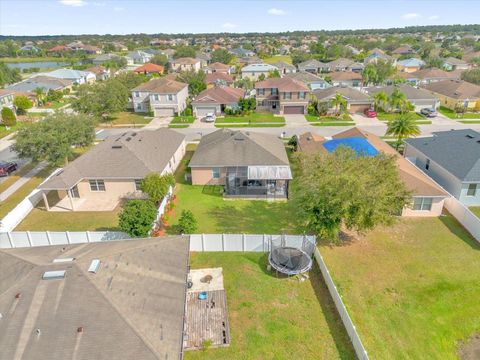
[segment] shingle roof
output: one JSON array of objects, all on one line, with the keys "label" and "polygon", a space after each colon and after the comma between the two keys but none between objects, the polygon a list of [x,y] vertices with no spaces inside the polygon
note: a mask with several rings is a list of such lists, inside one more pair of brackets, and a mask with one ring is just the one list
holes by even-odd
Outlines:
[{"label": "shingle roof", "polygon": [[[181,359],[182,345],[183,320],[185,313],[185,297],[189,250],[189,237],[171,237],[70,245],[49,246],[0,250],[0,311],[2,315],[0,331],[0,359],[56,360],[73,359],[81,360],[94,359],[136,359],[140,360]],[[42,273],[54,270],[66,270],[65,279],[42,280]],[[100,259],[100,267],[96,275],[86,271],[93,259]],[[74,262],[52,264],[53,259],[75,257]]]},{"label": "shingle roof", "polygon": [[467,65],[468,63],[463,60],[452,57],[447,57],[449,58],[444,59],[444,63],[447,63],[453,65]]},{"label": "shingle roof", "polygon": [[270,78],[263,81],[260,81],[255,84],[255,89],[268,88],[277,88],[279,92],[300,91],[309,91],[308,86],[304,83],[298,80],[294,79],[290,77],[285,77],[281,78]]},{"label": "shingle roof", "polygon": [[170,93],[177,93],[189,85],[169,78],[164,77],[162,78],[155,78],[132,89],[132,91],[137,91],[155,93],[161,93],[159,94],[165,93],[169,94]]},{"label": "shingle roof", "polygon": [[204,90],[198,95],[195,98],[192,102],[193,105],[206,104],[228,104],[237,103],[239,99],[244,97],[245,93],[245,90],[240,88],[234,88],[226,86],[218,86],[213,88]]},{"label": "shingle roof", "polygon": [[258,63],[256,64],[251,64],[246,66],[241,69],[242,72],[268,72],[277,70],[279,69],[274,66],[269,64]]},{"label": "shingle roof", "polygon": [[427,85],[425,87],[427,90],[447,96],[451,98],[464,100],[468,98],[469,99],[476,99],[480,98],[480,86],[460,80],[444,80],[442,81],[434,82]]},{"label": "shingle roof", "polygon": [[368,88],[367,91],[368,93],[373,95],[377,93],[382,91],[389,95],[396,89],[399,89],[405,95],[408,100],[434,100],[438,98],[429,92],[423,89],[419,88],[406,84],[401,84],[399,85],[391,85],[382,87],[378,87]]},{"label": "shingle roof", "polygon": [[454,72],[449,72],[436,68],[429,68],[427,69],[422,69],[409,74],[412,78],[425,79],[447,79],[451,78],[454,79],[459,78],[458,73]]},{"label": "shingle roof", "polygon": [[58,174],[52,177],[38,187],[46,190],[69,189],[83,179],[140,179],[152,172],[161,173],[166,167],[169,161],[185,139],[184,135],[167,128],[161,128],[154,131],[125,132],[124,134],[111,136],[101,143],[69,164]]},{"label": "shingle roof", "polygon": [[179,64],[192,65],[197,63],[201,61],[198,59],[186,57],[187,58],[179,58],[171,61],[171,63]]},{"label": "shingle roof", "polygon": [[219,62],[214,62],[216,63],[209,64],[207,67],[207,68],[215,70],[229,70],[230,68],[230,66]]},{"label": "shingle roof", "polygon": [[368,95],[356,89],[349,87],[334,86],[329,88],[323,89],[316,89],[313,93],[319,101],[323,101],[328,100],[334,97],[336,93],[340,93],[345,99],[351,103],[363,103],[368,104],[372,102],[372,101]]},{"label": "shingle roof", "polygon": [[332,80],[332,81],[353,80],[362,80],[362,75],[359,73],[348,71],[340,71],[336,72],[332,72],[328,74]]},{"label": "shingle roof", "polygon": [[306,61],[301,63],[300,63],[297,65],[299,69],[302,68],[314,68],[316,69],[321,68],[325,66],[325,63],[323,63],[315,59],[310,59]]},{"label": "shingle roof", "polygon": [[233,83],[234,81],[234,79],[232,75],[221,72],[216,72],[212,73],[206,74],[205,81],[207,84],[213,83],[220,80],[224,81],[227,83]]},{"label": "shingle roof", "polygon": [[147,63],[135,69],[134,72],[139,73],[163,73],[164,71],[164,67],[161,65],[159,65],[151,63]]},{"label": "shingle roof", "polygon": [[203,167],[244,166],[288,166],[289,162],[283,142],[275,136],[261,133],[237,131],[226,129],[220,129],[210,134],[203,136],[189,164],[190,167]]},{"label": "shingle roof", "polygon": [[294,70],[297,68],[294,65],[287,63],[283,61],[279,61],[271,64],[279,69],[287,69]]},{"label": "shingle roof", "polygon": [[480,181],[480,133],[470,129],[456,130],[432,133],[434,136],[406,140],[407,144],[413,147],[438,164],[460,180],[463,181]]},{"label": "shingle roof", "polygon": [[325,80],[316,75],[309,72],[299,71],[295,73],[286,74],[285,77],[289,77],[303,82],[307,84],[315,82],[325,82]]},{"label": "shingle roof", "polygon": [[41,88],[47,91],[51,89],[54,90],[59,90],[72,85],[74,80],[61,79],[47,76],[40,75],[38,76],[32,77],[21,82],[14,84],[8,86],[7,88],[15,91],[22,92],[30,92],[37,88]]},{"label": "shingle roof", "polygon": [[411,58],[409,59],[401,60],[397,61],[397,65],[403,66],[406,67],[420,67],[425,65],[425,62],[420,59],[415,58]]},{"label": "shingle roof", "polygon": [[57,78],[73,80],[82,78],[87,76],[92,73],[90,73],[87,71],[76,70],[70,69],[59,69],[52,71],[44,74],[44,75]]},{"label": "shingle roof", "polygon": [[327,63],[327,64],[330,68],[334,68],[338,67],[341,68],[345,68],[354,64],[354,61],[349,59],[344,58],[340,58],[338,59],[337,59]]}]

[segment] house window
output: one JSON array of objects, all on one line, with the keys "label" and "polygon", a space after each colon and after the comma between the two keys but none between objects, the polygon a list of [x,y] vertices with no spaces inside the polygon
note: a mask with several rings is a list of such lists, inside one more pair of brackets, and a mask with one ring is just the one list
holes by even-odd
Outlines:
[{"label": "house window", "polygon": [[173,101],[173,94],[168,94],[167,97],[168,101]]},{"label": "house window", "polygon": [[427,159],[425,165],[425,169],[428,170],[429,170],[430,164],[430,159]]},{"label": "house window", "polygon": [[142,179],[135,179],[134,182],[135,187],[135,191],[141,191],[141,187]]},{"label": "house window", "polygon": [[138,109],[136,110],[141,110],[142,109],[142,105],[140,104],[141,103],[137,104],[136,108]]},{"label": "house window", "polygon": [[92,180],[89,180],[90,187],[91,191],[97,192],[100,191],[105,191],[105,185],[104,180],[101,180],[96,179]]},{"label": "house window", "polygon": [[265,90],[263,89],[258,89],[258,94],[259,96],[263,96],[265,92]]},{"label": "house window", "polygon": [[139,97],[139,92],[134,92],[134,96],[136,97]]},{"label": "house window", "polygon": [[306,93],[304,92],[299,92],[299,99],[305,99]]},{"label": "house window", "polygon": [[430,197],[418,197],[414,198],[413,210],[426,211],[430,211],[432,206],[432,198]]},{"label": "house window", "polygon": [[212,168],[212,178],[217,179],[221,178],[220,177],[220,168]]},{"label": "house window", "polygon": [[284,99],[291,99],[291,92],[285,92],[284,95]]},{"label": "house window", "polygon": [[159,100],[159,95],[157,94],[154,95],[154,100],[157,101]]},{"label": "house window", "polygon": [[278,89],[276,88],[272,88],[271,91],[272,96],[273,95],[277,95],[278,93]]},{"label": "house window", "polygon": [[472,196],[472,197],[476,195],[477,188],[477,184],[470,184],[468,185],[467,196]]}]

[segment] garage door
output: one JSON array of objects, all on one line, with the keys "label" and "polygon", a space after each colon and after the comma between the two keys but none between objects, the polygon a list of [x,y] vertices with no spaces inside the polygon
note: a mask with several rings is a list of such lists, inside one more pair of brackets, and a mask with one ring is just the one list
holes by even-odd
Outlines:
[{"label": "garage door", "polygon": [[304,106],[284,106],[284,114],[304,114]]},{"label": "garage door", "polygon": [[207,113],[214,113],[214,115],[216,111],[215,107],[197,107],[196,110],[196,114],[198,117],[202,117],[207,115]]},{"label": "garage door", "polygon": [[154,111],[154,116],[158,117],[167,116],[173,116],[174,114],[174,109],[172,108],[155,108]]},{"label": "garage door", "polygon": [[350,113],[363,113],[365,110],[370,108],[371,106],[368,104],[351,104],[349,110]]}]

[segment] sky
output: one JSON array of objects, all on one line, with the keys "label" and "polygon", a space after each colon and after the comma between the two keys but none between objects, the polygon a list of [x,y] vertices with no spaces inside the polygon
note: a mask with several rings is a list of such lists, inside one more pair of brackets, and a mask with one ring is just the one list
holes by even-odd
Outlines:
[{"label": "sky", "polygon": [[480,0],[406,0],[400,1],[378,0],[345,0],[332,1],[312,0],[308,1],[280,0],[275,1],[253,0],[234,1],[224,0],[165,0],[0,0],[0,35],[51,35],[161,33],[274,32],[303,30],[323,30],[381,28],[401,27],[415,25],[471,24],[480,23]]}]

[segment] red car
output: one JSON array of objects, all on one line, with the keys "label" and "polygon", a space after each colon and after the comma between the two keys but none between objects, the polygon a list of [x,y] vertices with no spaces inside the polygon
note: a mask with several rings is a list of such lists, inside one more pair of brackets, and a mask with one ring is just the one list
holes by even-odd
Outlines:
[{"label": "red car", "polygon": [[377,114],[375,110],[371,108],[370,109],[366,109],[364,112],[365,116],[369,118],[373,118],[377,116]]},{"label": "red car", "polygon": [[17,169],[17,163],[13,162],[0,162],[0,177],[8,176],[9,174]]}]

